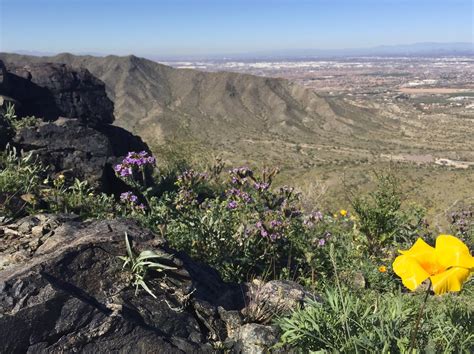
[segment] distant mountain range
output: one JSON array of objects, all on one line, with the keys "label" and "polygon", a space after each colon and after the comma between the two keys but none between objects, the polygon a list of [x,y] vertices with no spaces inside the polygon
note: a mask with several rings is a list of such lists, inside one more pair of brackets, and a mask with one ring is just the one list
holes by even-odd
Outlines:
[{"label": "distant mountain range", "polygon": [[332,49],[333,50],[317,49],[304,49],[294,50],[272,51],[246,54],[242,57],[249,57],[269,59],[274,58],[291,58],[295,59],[308,58],[316,58],[320,57],[324,58],[339,57],[376,56],[433,56],[474,55],[474,47],[473,43],[465,42],[445,43],[428,42],[424,43],[419,43],[404,45],[386,45],[367,48]]},{"label": "distant mountain range", "polygon": [[[328,58],[367,56],[427,56],[431,57],[442,56],[474,56],[474,43],[470,42],[424,42],[420,43],[399,45],[384,45],[372,47],[362,48],[330,49],[299,49],[266,51],[237,53],[227,53],[207,55],[190,55],[184,56],[152,54],[143,55],[143,57],[157,61],[164,60],[180,60],[187,59],[191,60],[222,59],[238,59],[242,60],[255,59],[263,59],[267,60],[276,59],[283,59]],[[44,56],[52,56],[56,53],[23,50],[19,50],[14,53],[25,55]],[[106,55],[96,52],[81,52],[76,55],[83,55],[104,56]]]}]

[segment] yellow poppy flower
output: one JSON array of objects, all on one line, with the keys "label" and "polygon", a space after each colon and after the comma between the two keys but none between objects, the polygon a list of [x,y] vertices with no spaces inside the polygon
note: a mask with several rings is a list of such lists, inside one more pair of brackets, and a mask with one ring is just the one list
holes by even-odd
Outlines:
[{"label": "yellow poppy flower", "polygon": [[344,217],[347,215],[347,210],[341,209],[340,211],[340,215]]},{"label": "yellow poppy flower", "polygon": [[409,250],[405,251],[400,251],[401,255],[397,257],[393,263],[393,271],[402,279],[402,283],[411,291],[415,290],[421,283],[430,278],[433,291],[438,295],[442,294],[449,291],[460,291],[463,284],[474,270],[474,257],[472,257],[467,246],[459,239],[451,235],[439,235],[436,240],[435,249],[419,238]]},{"label": "yellow poppy flower", "polygon": [[387,272],[387,270],[386,266],[383,265],[378,268],[379,272],[383,273]]}]

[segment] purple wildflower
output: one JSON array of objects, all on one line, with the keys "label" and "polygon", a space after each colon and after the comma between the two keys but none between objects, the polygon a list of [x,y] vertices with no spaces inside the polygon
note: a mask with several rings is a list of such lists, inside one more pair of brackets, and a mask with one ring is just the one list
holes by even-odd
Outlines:
[{"label": "purple wildflower", "polygon": [[233,209],[237,208],[238,205],[236,201],[230,201],[227,206],[228,209]]},{"label": "purple wildflower", "polygon": [[138,202],[138,197],[131,192],[129,191],[130,192],[125,192],[120,195],[120,198],[121,202],[125,203],[136,204],[137,200]]},{"label": "purple wildflower", "polygon": [[279,220],[274,220],[270,221],[270,226],[273,228],[281,227],[282,226],[282,222]]},{"label": "purple wildflower", "polygon": [[255,182],[253,186],[255,190],[262,192],[268,190],[269,186],[270,186],[269,183],[263,183]]},{"label": "purple wildflower", "polygon": [[120,171],[120,176],[122,177],[126,177],[131,176],[133,172],[132,173],[132,168],[130,167],[123,167],[123,165],[122,164],[122,169]]}]

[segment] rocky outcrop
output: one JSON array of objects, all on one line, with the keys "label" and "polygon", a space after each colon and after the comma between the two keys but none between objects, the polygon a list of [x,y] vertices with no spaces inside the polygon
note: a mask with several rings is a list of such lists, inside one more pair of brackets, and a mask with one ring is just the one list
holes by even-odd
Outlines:
[{"label": "rocky outcrop", "polygon": [[247,285],[246,299],[247,305],[243,312],[244,316],[253,321],[263,323],[267,323],[276,315],[288,315],[293,311],[304,305],[306,300],[317,300],[315,296],[298,283],[287,280],[273,280],[265,283],[257,280]]},{"label": "rocky outcrop", "polygon": [[277,350],[274,346],[279,342],[279,329],[275,326],[269,326],[253,323],[249,323],[240,327],[235,338],[236,342],[234,348],[235,352],[251,354],[260,354],[272,352],[275,353],[289,353],[289,350]]},{"label": "rocky outcrop", "polygon": [[0,148],[11,142],[18,150],[31,151],[37,155],[50,174],[64,174],[72,179],[87,180],[92,187],[107,193],[123,193],[127,188],[115,175],[111,166],[117,163],[130,151],[149,151],[148,147],[140,138],[121,128],[110,125],[113,121],[113,103],[107,98],[104,84],[85,69],[75,69],[63,64],[41,63],[20,66],[8,62],[6,67],[0,62],[0,95],[6,99],[14,102],[18,117],[32,115],[40,118],[36,125],[25,125],[15,133],[4,117],[0,115]]},{"label": "rocky outcrop", "polygon": [[40,123],[35,127],[29,127],[21,129],[14,138],[14,144],[20,149],[34,152],[45,166],[53,173],[63,173],[82,180],[87,179],[92,185],[97,186],[103,182],[104,178],[104,170],[108,157],[111,156],[112,149],[109,140],[102,134],[96,130],[83,125],[79,120],[73,119],[61,119],[47,123]]},{"label": "rocky outcrop", "polygon": [[[77,216],[66,214],[39,214],[20,219],[0,227],[0,315],[0,353],[49,352],[115,352],[134,353],[215,352],[219,349],[234,353],[288,352],[289,348],[274,348],[280,335],[277,327],[254,322],[246,316],[245,295],[249,290],[246,285],[224,283],[214,269],[193,261],[186,255],[169,249],[163,239],[140,227],[133,221],[120,219],[82,222]],[[163,257],[160,262],[172,268],[161,272],[148,271],[145,282],[156,298],[140,287],[136,290],[131,283],[132,274],[119,257],[126,255],[125,234],[129,237],[135,255],[144,250],[152,250]],[[300,289],[292,289],[292,282],[287,282],[284,287],[288,293],[296,294]],[[276,282],[264,289],[280,287]],[[276,299],[272,300],[268,294],[269,303],[281,303]],[[285,295],[281,293],[272,295],[278,299]]]},{"label": "rocky outcrop", "polygon": [[[0,332],[2,336],[0,343],[0,352],[16,353],[23,352],[174,352],[211,352],[214,348],[208,343],[226,339],[225,324],[218,313],[242,307],[240,287],[223,283],[215,271],[207,267],[198,265],[182,254],[176,254],[167,248],[164,240],[139,227],[130,221],[116,220],[83,223],[65,216],[38,215],[22,219],[11,225],[0,227],[2,269],[0,273]],[[117,257],[126,254],[124,239],[125,232],[129,237],[136,252],[151,248],[169,257],[167,264],[177,268],[163,273],[152,273],[146,282],[155,295],[156,299],[140,288],[135,295],[135,289],[130,284],[130,273],[122,268],[122,261]]]},{"label": "rocky outcrop", "polygon": [[125,155],[129,151],[149,150],[147,146],[138,138],[122,128],[109,126],[100,131],[94,128],[86,126],[82,121],[75,119],[60,118],[52,122],[41,122],[32,127],[26,127],[17,132],[13,144],[20,150],[33,152],[47,169],[50,174],[61,173],[72,179],[77,178],[81,180],[87,180],[89,184],[99,190],[112,193],[122,191],[121,183],[115,176],[112,165],[120,160],[120,156]]},{"label": "rocky outcrop", "polygon": [[95,77],[86,69],[74,69],[64,64],[40,63],[23,66],[17,66],[12,63],[7,63],[7,71],[3,70],[0,81],[0,95],[9,96],[22,104],[17,109],[19,116],[34,116],[48,120],[53,120],[61,116],[78,119],[91,126],[97,126],[112,123],[114,119],[113,112],[113,103],[106,95],[104,83]]}]

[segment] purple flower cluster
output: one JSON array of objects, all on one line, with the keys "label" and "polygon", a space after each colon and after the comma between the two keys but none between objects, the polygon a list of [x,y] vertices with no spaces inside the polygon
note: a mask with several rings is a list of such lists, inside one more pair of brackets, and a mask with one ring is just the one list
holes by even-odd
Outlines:
[{"label": "purple flower cluster", "polygon": [[177,184],[182,187],[190,187],[196,184],[209,178],[208,174],[206,173],[199,173],[191,169],[189,170],[185,170],[182,174],[177,177]]},{"label": "purple flower cluster", "polygon": [[123,164],[130,165],[142,166],[147,164],[151,165],[155,164],[156,161],[154,157],[150,155],[145,151],[140,151],[142,152],[129,152],[123,161]]},{"label": "purple flower cluster", "polygon": [[231,183],[235,185],[237,184],[242,185],[243,185],[247,182],[248,178],[253,179],[253,171],[251,170],[247,167],[241,167],[237,168],[234,168],[228,172],[231,176]]},{"label": "purple flower cluster", "polygon": [[114,171],[122,177],[127,177],[132,176],[133,172],[133,167],[142,167],[148,165],[155,165],[156,159],[145,151],[139,152],[128,152],[127,156],[123,159],[121,164],[114,165]]},{"label": "purple flower cluster", "polygon": [[138,197],[131,192],[129,191],[130,192],[125,192],[120,195],[120,199],[122,202],[135,203],[137,202],[138,198]]},{"label": "purple flower cluster", "polygon": [[269,189],[270,185],[269,183],[259,182],[255,182],[253,185],[254,189],[261,192],[265,191]]},{"label": "purple flower cluster", "polygon": [[114,171],[122,177],[127,177],[132,175],[133,171],[132,172],[132,167],[122,164],[118,164],[114,166]]},{"label": "purple flower cluster", "polygon": [[252,202],[253,200],[251,196],[248,193],[235,188],[232,188],[226,191],[227,196],[232,198],[236,198],[242,201],[246,204],[248,204]]},{"label": "purple flower cluster", "polygon": [[231,209],[236,209],[238,207],[238,203],[236,201],[232,200],[228,202],[227,207],[227,208],[233,210]]},{"label": "purple flower cluster", "polygon": [[450,213],[449,217],[449,221],[451,224],[461,235],[466,236],[470,229],[474,227],[474,221],[473,217],[474,215],[473,211],[469,210],[461,210],[455,211]]},{"label": "purple flower cluster", "polygon": [[327,231],[320,237],[322,238],[316,239],[313,241],[313,245],[314,244],[318,247],[323,247],[329,239],[331,237],[331,233]]},{"label": "purple flower cluster", "polygon": [[145,206],[142,203],[138,204],[138,197],[135,195],[130,191],[126,192],[125,192],[120,195],[120,201],[125,204],[130,205],[134,208],[136,209],[143,210],[141,211],[145,210]]},{"label": "purple flower cluster", "polygon": [[277,239],[282,237],[285,225],[282,221],[278,220],[271,220],[270,222],[266,223],[259,221],[255,224],[255,229],[256,227],[257,231],[262,237],[270,239],[271,241],[275,241]]},{"label": "purple flower cluster", "polygon": [[283,224],[280,220],[271,220],[269,224],[270,224],[270,227],[274,229],[275,228],[281,228]]},{"label": "purple flower cluster", "polygon": [[314,225],[323,220],[323,216],[322,212],[318,211],[313,211],[305,217],[303,221],[303,225],[307,227],[307,228],[311,228],[315,226]]}]

